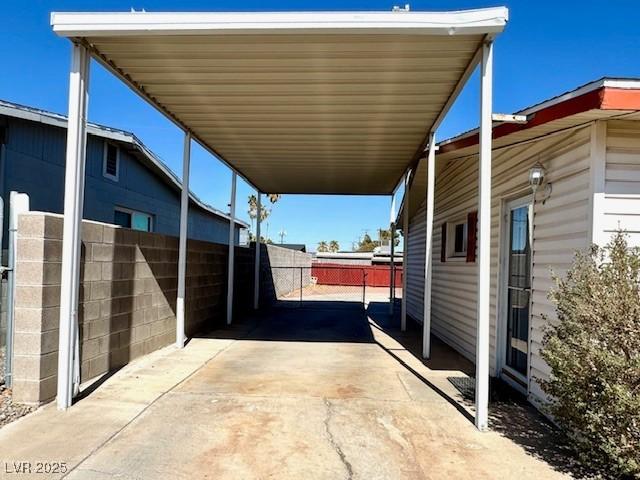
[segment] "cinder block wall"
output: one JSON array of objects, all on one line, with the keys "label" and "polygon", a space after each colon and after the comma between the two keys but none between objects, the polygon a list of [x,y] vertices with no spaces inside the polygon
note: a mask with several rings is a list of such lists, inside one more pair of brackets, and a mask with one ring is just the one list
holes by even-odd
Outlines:
[{"label": "cinder block wall", "polygon": [[299,290],[301,286],[308,286],[311,282],[312,254],[293,250],[269,244],[263,244],[260,258],[262,270],[261,283],[261,304],[268,304],[273,303],[280,297]]},{"label": "cinder block wall", "polygon": [[[82,231],[80,306],[79,310],[81,381],[85,381],[119,367],[138,357],[175,342],[175,309],[177,290],[178,238],[135,231],[97,222],[83,221]],[[30,212],[19,218],[16,275],[14,401],[26,403],[43,403],[55,397],[57,382],[57,360],[63,217],[55,214]],[[190,240],[188,244],[186,292],[186,327],[188,335],[223,321],[226,298],[228,247],[224,245]],[[236,283],[238,305],[246,304],[246,298],[253,285],[253,278],[240,277]],[[237,247],[236,257],[240,272],[246,271],[253,258],[253,250]]]},{"label": "cinder block wall", "polygon": [[[4,349],[6,345],[7,321],[7,295],[8,291],[7,286],[7,280],[3,278],[0,281],[0,352]],[[0,377],[4,374],[0,371]]]}]

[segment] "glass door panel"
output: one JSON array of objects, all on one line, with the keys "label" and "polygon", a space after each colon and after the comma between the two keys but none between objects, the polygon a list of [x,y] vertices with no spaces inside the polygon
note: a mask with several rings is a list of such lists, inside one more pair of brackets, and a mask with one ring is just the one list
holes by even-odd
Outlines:
[{"label": "glass door panel", "polygon": [[531,285],[530,205],[526,204],[515,208],[510,209],[509,228],[508,272],[507,279],[507,339],[505,364],[514,370],[526,376],[527,372],[528,344]]}]

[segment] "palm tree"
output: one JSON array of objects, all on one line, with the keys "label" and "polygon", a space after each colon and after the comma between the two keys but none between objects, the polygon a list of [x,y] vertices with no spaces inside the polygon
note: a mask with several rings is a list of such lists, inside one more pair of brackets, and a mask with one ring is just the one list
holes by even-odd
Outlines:
[{"label": "palm tree", "polygon": [[269,198],[270,203],[274,204],[280,199],[282,195],[280,194],[267,194],[268,200]]},{"label": "palm tree", "polygon": [[339,243],[335,240],[331,240],[333,241],[330,241],[328,246],[329,252],[334,253],[335,253],[339,252],[340,248]]},{"label": "palm tree", "polygon": [[330,250],[326,241],[320,241],[318,244],[317,252],[327,252]]},{"label": "palm tree", "polygon": [[[248,213],[250,218],[251,224],[251,230],[253,230],[254,222],[257,217],[257,196],[254,194],[248,196]],[[261,205],[260,212],[260,221],[263,222],[270,216],[272,209],[268,209],[263,205]],[[268,194],[269,201],[273,204],[277,202],[281,198],[281,194]],[[269,226],[267,222],[267,234],[266,236],[268,240],[268,228]]]}]

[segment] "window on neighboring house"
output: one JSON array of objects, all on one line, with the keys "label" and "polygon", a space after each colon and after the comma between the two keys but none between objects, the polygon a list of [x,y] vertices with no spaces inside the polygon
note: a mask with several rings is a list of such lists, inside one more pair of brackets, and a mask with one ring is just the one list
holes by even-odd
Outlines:
[{"label": "window on neighboring house", "polygon": [[141,231],[152,232],[153,230],[153,216],[149,214],[137,211],[119,207],[116,207],[114,214],[114,222],[115,224],[123,227]]},{"label": "window on neighboring house", "polygon": [[461,257],[466,257],[467,249],[467,224],[466,219],[448,223],[449,229],[448,235],[449,237],[447,256],[450,258]]},{"label": "window on neighboring house", "polygon": [[119,166],[120,154],[119,149],[116,145],[109,143],[105,143],[103,163],[103,174],[105,177],[118,182],[119,176]]},{"label": "window on neighboring house", "polygon": [[250,244],[250,239],[249,230],[245,228],[240,228],[239,231],[239,245],[242,246],[249,246]]}]

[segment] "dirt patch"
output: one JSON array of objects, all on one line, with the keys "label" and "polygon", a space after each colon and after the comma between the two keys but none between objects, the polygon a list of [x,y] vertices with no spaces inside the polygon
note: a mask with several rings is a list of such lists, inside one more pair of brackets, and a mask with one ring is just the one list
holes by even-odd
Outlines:
[{"label": "dirt patch", "polygon": [[14,403],[12,399],[11,389],[6,387],[4,381],[5,355],[5,349],[0,347],[0,428],[9,423],[33,411],[37,407]]}]

